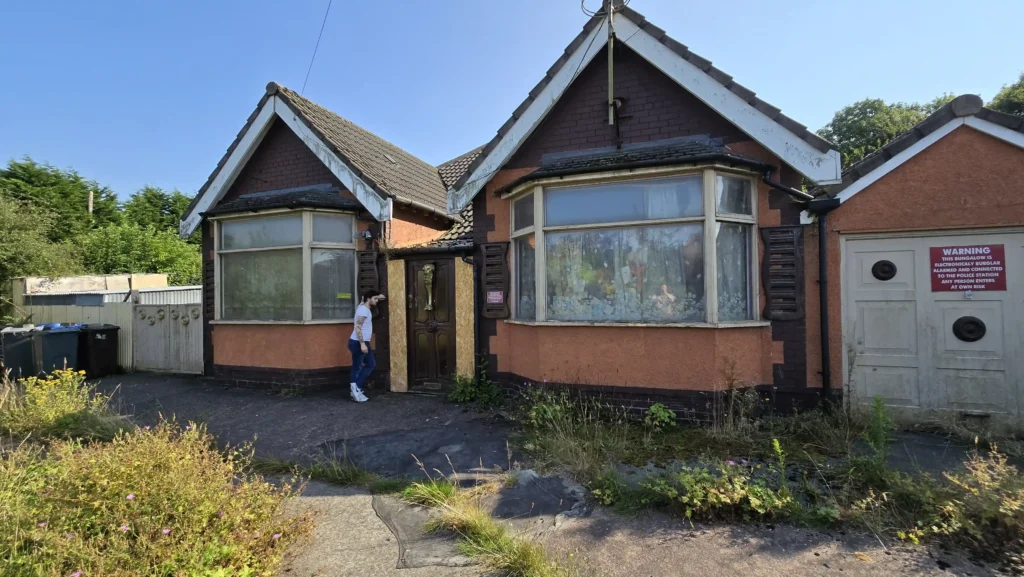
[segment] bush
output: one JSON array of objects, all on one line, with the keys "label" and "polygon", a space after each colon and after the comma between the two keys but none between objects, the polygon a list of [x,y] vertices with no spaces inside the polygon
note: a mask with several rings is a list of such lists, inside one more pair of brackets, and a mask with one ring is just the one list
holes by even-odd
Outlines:
[{"label": "bush", "polygon": [[676,425],[676,413],[660,403],[656,403],[651,405],[644,415],[643,420],[644,425],[651,431],[658,432]]},{"label": "bush", "polygon": [[486,406],[496,405],[500,401],[501,392],[497,384],[487,378],[482,372],[481,377],[477,379],[471,376],[457,375],[453,382],[453,387],[447,396],[448,401],[455,403],[476,403]]},{"label": "bush", "polygon": [[41,437],[56,437],[110,440],[128,423],[108,412],[108,398],[97,392],[85,382],[85,372],[60,369],[43,378],[35,377],[19,380],[15,383],[4,377],[0,383],[0,431],[17,436],[35,434]]},{"label": "bush", "polygon": [[249,454],[236,450],[224,455],[215,450],[212,437],[201,427],[164,424],[152,429],[119,434],[111,443],[96,443],[85,446],[76,441],[57,441],[44,451],[26,444],[0,459],[0,523],[0,555],[7,575],[31,576],[56,575],[271,575],[286,545],[307,530],[304,518],[284,519],[280,513],[282,501],[295,493],[289,484],[278,489],[245,471]]}]

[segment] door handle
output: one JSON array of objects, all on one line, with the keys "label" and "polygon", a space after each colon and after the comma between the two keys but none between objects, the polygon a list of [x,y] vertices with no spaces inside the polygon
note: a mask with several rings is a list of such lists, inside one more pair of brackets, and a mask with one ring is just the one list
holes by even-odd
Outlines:
[{"label": "door handle", "polygon": [[407,308],[411,309],[414,308],[413,294],[409,294],[408,296],[407,294]]}]

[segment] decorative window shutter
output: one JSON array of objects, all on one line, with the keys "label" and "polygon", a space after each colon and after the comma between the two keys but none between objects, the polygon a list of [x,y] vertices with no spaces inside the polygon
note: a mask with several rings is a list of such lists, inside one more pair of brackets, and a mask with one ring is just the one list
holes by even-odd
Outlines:
[{"label": "decorative window shutter", "polygon": [[362,297],[363,292],[369,290],[380,291],[377,265],[378,252],[374,251],[357,251],[356,254],[358,266],[358,275],[357,284],[358,294],[355,299],[357,303]]},{"label": "decorative window shutter", "polygon": [[760,229],[765,248],[761,270],[763,283],[766,295],[763,315],[764,319],[784,321],[800,319],[804,317],[804,289],[803,226],[780,226]]},{"label": "decorative window shutter", "polygon": [[500,319],[509,317],[508,297],[510,280],[510,272],[508,266],[507,256],[510,244],[506,242],[499,243],[485,243],[480,245],[482,253],[482,281],[483,299],[482,316],[486,318]]}]

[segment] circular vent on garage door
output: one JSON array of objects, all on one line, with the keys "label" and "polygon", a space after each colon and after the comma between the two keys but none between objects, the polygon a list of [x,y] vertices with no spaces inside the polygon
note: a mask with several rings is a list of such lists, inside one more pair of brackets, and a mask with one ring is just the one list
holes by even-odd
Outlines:
[{"label": "circular vent on garage door", "polygon": [[897,272],[897,267],[893,262],[886,260],[881,260],[874,263],[871,270],[874,277],[881,281],[888,281],[895,277]]},{"label": "circular vent on garage door", "polygon": [[979,340],[985,336],[986,332],[986,325],[982,320],[972,316],[964,316],[955,321],[952,328],[954,335],[959,339],[966,342],[974,342]]}]

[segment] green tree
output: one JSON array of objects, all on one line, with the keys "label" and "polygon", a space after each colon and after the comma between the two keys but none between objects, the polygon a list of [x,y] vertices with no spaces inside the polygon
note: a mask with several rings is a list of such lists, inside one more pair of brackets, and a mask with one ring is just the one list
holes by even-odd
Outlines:
[{"label": "green tree", "polygon": [[898,135],[910,129],[928,115],[930,106],[940,102],[941,97],[927,105],[900,103],[887,103],[881,99],[865,99],[845,107],[838,111],[827,125],[817,132],[820,136],[834,143],[842,156],[842,165],[844,169],[883,146]]},{"label": "green tree", "polygon": [[10,290],[10,281],[14,278],[22,276],[56,276],[74,273],[81,270],[81,266],[76,257],[76,252],[71,246],[53,242],[47,237],[55,222],[53,215],[40,210],[30,204],[5,197],[0,188],[0,294],[7,294]]},{"label": "green tree", "polygon": [[[124,206],[124,215],[126,222],[136,224],[143,228],[149,226],[159,230],[166,230],[175,232],[179,231],[179,222],[192,198],[176,190],[169,193],[157,187],[147,186],[134,193]],[[199,244],[201,238],[194,234],[188,241],[194,244]]]},{"label": "green tree", "polygon": [[1024,116],[1024,72],[1015,83],[1004,85],[998,94],[988,103],[988,107],[998,111],[1019,116]]},{"label": "green tree", "polygon": [[[47,165],[42,165],[26,157],[23,161],[10,160],[5,169],[0,169],[0,193],[9,198],[24,202],[53,215],[55,219],[47,233],[49,239],[58,242],[69,240],[90,229],[121,221],[121,214],[116,196],[113,191],[94,182],[86,180],[73,170],[63,170]],[[88,208],[90,192],[93,198],[93,213],[89,213]]]},{"label": "green tree", "polygon": [[200,283],[202,262],[199,247],[180,238],[176,232],[148,227],[141,227],[132,223],[124,223],[96,229],[85,234],[78,239],[83,264],[90,273],[101,274],[128,273],[167,273],[171,285],[191,285]]}]

